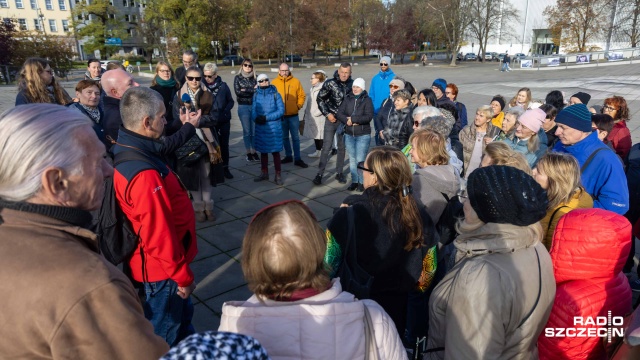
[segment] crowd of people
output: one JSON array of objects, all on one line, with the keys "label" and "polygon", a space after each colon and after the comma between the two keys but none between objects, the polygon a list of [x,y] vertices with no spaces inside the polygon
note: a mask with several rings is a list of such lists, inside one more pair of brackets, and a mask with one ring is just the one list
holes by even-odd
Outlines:
[{"label": "crowd of people", "polygon": [[[86,78],[78,82],[74,99],[58,84],[46,59],[28,58],[20,73],[16,106],[0,116],[0,250],[0,260],[14,271],[0,276],[15,286],[0,304],[7,310],[0,353],[8,357],[177,359],[198,352],[215,359],[234,354],[243,358],[396,359],[421,356],[431,359],[528,358],[606,358],[612,351],[600,337],[548,336],[548,329],[576,327],[574,318],[622,317],[632,313],[632,291],[640,291],[640,280],[630,281],[635,255],[634,238],[640,231],[640,146],[633,146],[627,123],[630,112],[624,97],[614,95],[589,108],[590,94],[581,91],[567,98],[557,89],[538,101],[525,86],[510,99],[500,95],[491,96],[468,117],[467,108],[459,99],[464,90],[440,77],[421,90],[391,70],[391,59],[384,55],[368,88],[362,76],[352,80],[352,65],[342,62],[333,75],[314,70],[307,90],[284,63],[275,78],[256,73],[251,59],[244,59],[231,87],[222,80],[214,63],[199,64],[196,52],[186,50],[176,71],[168,62],[158,61],[151,87],[142,87],[118,64],[103,72],[98,60],[88,60]],[[307,168],[302,155],[320,160],[313,184],[322,185],[330,156],[336,155],[335,179],[353,193],[342,201],[323,230],[310,209],[298,199],[271,204],[254,215],[242,243],[242,270],[253,297],[223,304],[219,332],[195,333],[191,295],[197,286],[190,265],[198,253],[195,223],[215,221],[213,186],[234,176],[229,169],[229,138],[234,105],[241,125],[247,162],[261,162],[255,182],[269,181],[269,153],[272,157],[275,184],[283,186],[282,163]],[[95,231],[110,196],[137,238],[120,271],[99,253],[105,234]],[[313,152],[303,155],[299,139],[303,135],[314,140]],[[342,170],[348,154],[350,186]],[[585,323],[584,328],[602,327],[601,323]]]}]

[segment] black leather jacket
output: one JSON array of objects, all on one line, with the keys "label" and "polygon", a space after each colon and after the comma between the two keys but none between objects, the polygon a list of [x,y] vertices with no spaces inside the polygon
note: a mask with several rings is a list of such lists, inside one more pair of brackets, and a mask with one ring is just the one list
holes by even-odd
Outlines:
[{"label": "black leather jacket", "polygon": [[337,114],[339,108],[346,95],[351,92],[353,81],[351,77],[345,82],[340,81],[340,80],[337,70],[334,74],[334,78],[326,81],[318,93],[317,98],[318,107],[324,116],[328,116],[330,114]]},{"label": "black leather jacket", "polygon": [[237,74],[234,79],[234,89],[237,99],[238,105],[252,105],[253,100],[253,96],[255,92],[255,87],[257,83],[256,78],[252,77],[246,78],[240,74]]}]

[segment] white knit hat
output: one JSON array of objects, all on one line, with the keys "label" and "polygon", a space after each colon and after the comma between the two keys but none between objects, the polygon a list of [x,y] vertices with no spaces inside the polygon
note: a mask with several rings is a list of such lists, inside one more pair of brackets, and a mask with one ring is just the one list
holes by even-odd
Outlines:
[{"label": "white knit hat", "polygon": [[263,73],[262,73],[258,75],[257,80],[258,81],[262,81],[260,80],[266,79],[268,80],[269,79],[267,75]]},{"label": "white knit hat", "polygon": [[356,86],[364,90],[366,90],[365,84],[365,80],[362,78],[358,78],[356,79],[355,79],[352,86]]}]

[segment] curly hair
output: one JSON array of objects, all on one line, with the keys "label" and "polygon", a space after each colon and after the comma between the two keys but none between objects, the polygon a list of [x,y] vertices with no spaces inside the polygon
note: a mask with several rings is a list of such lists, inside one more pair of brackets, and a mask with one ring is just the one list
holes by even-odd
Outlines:
[{"label": "curly hair", "polygon": [[43,83],[40,74],[45,71],[45,67],[50,66],[49,60],[33,57],[26,60],[20,72],[18,83],[18,91],[22,91],[30,103],[54,103],[61,105],[65,105],[72,100],[63,88],[55,81],[55,77],[52,78],[51,86],[53,87],[53,94],[55,102],[51,98],[47,89],[47,85]]},{"label": "curly hair", "polygon": [[629,111],[626,100],[621,96],[613,96],[604,100],[604,105],[608,105],[618,109],[614,121],[626,121],[630,120],[630,116]]}]

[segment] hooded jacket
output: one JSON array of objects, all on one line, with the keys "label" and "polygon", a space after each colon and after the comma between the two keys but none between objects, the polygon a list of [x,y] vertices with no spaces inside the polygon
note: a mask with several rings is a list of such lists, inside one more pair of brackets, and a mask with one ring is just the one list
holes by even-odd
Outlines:
[{"label": "hooded jacket", "polygon": [[353,80],[350,76],[345,83],[341,81],[337,71],[336,71],[333,78],[326,81],[324,83],[318,94],[317,99],[318,106],[320,110],[325,117],[331,114],[336,114],[345,96],[352,91]]},{"label": "hooded jacket", "polygon": [[549,317],[555,294],[555,284],[551,258],[532,228],[506,224],[488,223],[475,230],[461,234],[453,241],[456,249],[456,264],[432,292],[429,303],[429,333],[427,349],[444,348],[444,350],[428,353],[426,359],[537,359],[536,343]]},{"label": "hooded jacket", "polygon": [[603,148],[606,149],[598,152],[587,167],[581,174],[582,183],[587,192],[591,195],[594,201],[594,207],[609,210],[621,214],[625,214],[629,207],[629,195],[627,183],[622,164],[615,152],[611,151],[607,146],[598,139],[597,132],[593,132],[584,139],[573,145],[566,146],[559,141],[553,149],[555,151],[568,153],[574,156],[578,161],[581,168],[591,154],[598,149]]},{"label": "hooded jacket", "polygon": [[270,85],[266,88],[257,88],[252,101],[252,111],[251,118],[254,123],[258,116],[266,116],[266,124],[255,124],[255,148],[258,152],[267,153],[279,152],[283,149],[282,128],[281,120],[284,114],[284,105],[281,96],[273,85]]},{"label": "hooded jacket", "polygon": [[412,115],[413,107],[410,103],[407,107],[400,110],[394,109],[389,116],[387,124],[384,130],[383,129],[384,140],[387,145],[393,146],[401,150],[408,144],[409,138],[413,132],[413,120]]},{"label": "hooded jacket", "polygon": [[393,323],[388,314],[373,300],[357,300],[352,294],[342,291],[339,279],[334,279],[331,288],[315,296],[292,302],[284,302],[267,299],[260,301],[255,295],[246,301],[227,302],[223,305],[219,331],[228,331],[249,335],[258,340],[267,351],[271,359],[277,360],[300,359],[365,359],[364,307],[369,310],[373,324],[375,341],[380,359],[406,359],[407,355]]},{"label": "hooded jacket", "polygon": [[[631,247],[631,225],[624,217],[602,209],[578,209],[570,212],[561,218],[556,228],[553,244],[550,252],[557,289],[552,312],[546,325],[546,329],[583,327],[587,328],[596,327],[591,325],[574,325],[574,317],[607,317],[610,310],[612,316],[625,316],[631,309],[632,295],[628,280],[622,271]],[[603,359],[607,358],[601,337],[547,337],[546,331],[540,335],[538,342],[540,359]]]},{"label": "hooded jacket", "polygon": [[298,115],[299,110],[303,107],[306,96],[303,88],[299,80],[290,73],[287,77],[279,75],[270,83],[275,87],[283,99],[284,103],[284,116],[293,116]]},{"label": "hooded jacket", "polygon": [[[5,269],[0,275],[6,293],[0,300],[2,325],[0,329],[0,353],[3,359],[156,359],[170,349],[161,337],[155,335],[152,325],[146,320],[138,297],[130,281],[122,272],[107,261],[99,254],[97,236],[75,221],[77,213],[85,213],[81,210],[16,202],[12,206],[0,201],[0,261]],[[44,211],[33,211],[34,207],[47,208],[54,217],[46,215]],[[86,212],[86,223],[90,223],[91,216]],[[63,213],[69,220],[63,219]]]},{"label": "hooded jacket", "polygon": [[[370,124],[373,118],[373,102],[364,89],[358,98],[352,93],[348,93],[339,108],[335,116],[342,123],[346,124],[345,133],[346,134],[353,136],[371,135],[371,129]],[[357,125],[347,126],[347,117],[351,117],[352,124],[359,124]]]},{"label": "hooded jacket", "polygon": [[390,93],[389,84],[394,78],[395,74],[391,68],[389,67],[387,71],[380,70],[378,74],[375,75],[371,81],[369,92],[369,96],[371,97],[373,104],[374,111],[374,115],[378,113],[382,104],[385,99],[389,98]]},{"label": "hooded jacket", "polygon": [[560,218],[569,212],[576,209],[584,209],[593,208],[593,199],[586,191],[580,190],[572,196],[572,198],[566,203],[560,204],[554,208],[548,210],[546,215],[540,222],[544,232],[543,242],[546,248],[550,250],[552,243],[555,230]]},{"label": "hooded jacket", "polygon": [[453,165],[430,165],[426,167],[417,169],[413,176],[414,180],[412,184],[413,190],[413,195],[419,205],[424,205],[434,224],[437,224],[448,203],[443,194],[444,194],[450,199],[457,195],[460,188],[460,178],[459,173]]}]

